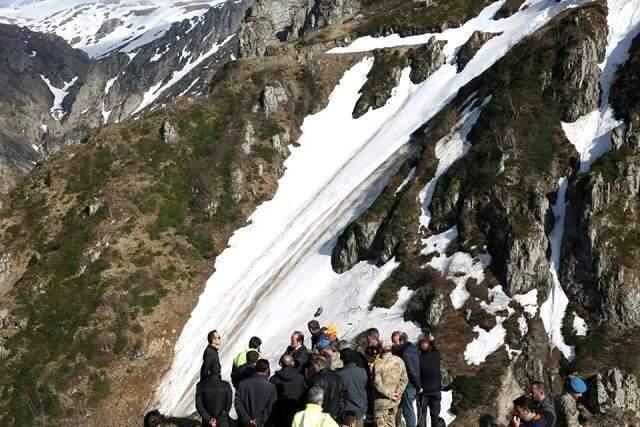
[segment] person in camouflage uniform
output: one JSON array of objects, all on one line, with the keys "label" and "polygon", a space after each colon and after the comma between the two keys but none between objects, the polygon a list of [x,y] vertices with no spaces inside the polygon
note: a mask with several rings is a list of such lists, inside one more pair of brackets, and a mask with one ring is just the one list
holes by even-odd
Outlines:
[{"label": "person in camouflage uniform", "polygon": [[579,421],[579,413],[577,401],[587,389],[586,385],[583,380],[577,377],[569,377],[567,389],[559,398],[557,404],[557,411],[558,419],[555,427],[582,427]]},{"label": "person in camouflage uniform", "polygon": [[401,400],[404,391],[408,383],[408,377],[403,360],[391,353],[391,347],[389,346],[383,348],[382,357],[375,363],[373,372],[374,386],[374,414],[375,422],[377,427],[395,427],[396,423],[396,416]]}]

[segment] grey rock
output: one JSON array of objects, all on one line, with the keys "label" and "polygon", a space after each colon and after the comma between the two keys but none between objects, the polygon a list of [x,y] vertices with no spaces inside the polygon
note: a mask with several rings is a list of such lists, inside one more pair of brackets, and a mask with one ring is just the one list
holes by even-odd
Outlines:
[{"label": "grey rock", "polygon": [[382,222],[381,220],[371,221],[359,220],[347,226],[347,228],[340,236],[333,252],[331,261],[334,270],[338,273],[342,273],[348,270],[361,260],[370,259],[371,249],[378,231]]},{"label": "grey rock", "polygon": [[179,139],[179,134],[175,128],[170,122],[165,120],[161,128],[161,136],[164,142],[168,144],[172,144],[176,143]]},{"label": "grey rock", "polygon": [[242,191],[245,183],[245,179],[244,174],[241,169],[234,169],[231,174],[231,192],[232,190],[231,198],[236,204],[240,202],[243,198]]},{"label": "grey rock", "polygon": [[104,201],[96,197],[92,199],[90,203],[89,203],[84,207],[83,212],[86,216],[92,216],[96,214],[104,205]]},{"label": "grey rock", "polygon": [[425,80],[445,63],[446,58],[443,52],[443,49],[446,43],[442,41],[437,41],[434,36],[427,43],[416,49],[411,51],[409,55],[409,62],[411,66],[410,79],[415,84],[421,83]]},{"label": "grey rock", "polygon": [[277,112],[279,103],[283,103],[288,101],[288,97],[284,88],[280,82],[275,82],[274,86],[266,86],[262,92],[260,101],[261,105],[266,117],[268,118],[272,116]]},{"label": "grey rock", "polygon": [[587,397],[591,407],[598,413],[618,413],[621,411],[628,411],[633,412],[637,417],[640,410],[640,392],[636,377],[631,374],[627,374],[616,368],[612,368],[600,372],[590,380]]},{"label": "grey rock", "polygon": [[494,33],[487,33],[475,30],[465,44],[459,49],[457,57],[457,65],[458,71],[463,70],[468,63],[483,46],[489,40],[498,35]]},{"label": "grey rock", "polygon": [[251,148],[255,142],[255,131],[252,123],[247,121],[244,125],[243,132],[243,140],[241,146],[243,152],[247,155],[251,153]]}]

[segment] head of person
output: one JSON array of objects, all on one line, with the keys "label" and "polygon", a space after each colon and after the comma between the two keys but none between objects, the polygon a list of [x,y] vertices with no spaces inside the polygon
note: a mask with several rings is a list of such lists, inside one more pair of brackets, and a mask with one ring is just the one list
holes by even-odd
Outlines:
[{"label": "head of person", "polygon": [[309,389],[308,394],[308,403],[313,404],[317,404],[315,405],[321,406],[323,405],[324,393],[324,391],[322,387],[318,386],[314,386]]},{"label": "head of person", "polygon": [[339,333],[339,329],[336,325],[332,324],[332,325],[327,326],[324,332],[324,333],[331,343],[333,343],[337,341]]},{"label": "head of person", "polygon": [[329,368],[330,364],[329,360],[324,356],[322,355],[313,355],[311,359],[310,364],[311,370],[315,373],[317,373]]},{"label": "head of person", "polygon": [[541,402],[545,400],[546,396],[546,394],[545,387],[543,383],[539,381],[533,381],[530,387],[530,394],[533,400],[537,402]]},{"label": "head of person", "polygon": [[344,364],[345,365],[352,363],[356,363],[357,361],[356,357],[358,357],[354,349],[349,348],[345,348],[341,350],[340,351],[340,357]]},{"label": "head of person", "polygon": [[522,420],[527,421],[527,422],[533,420],[536,415],[536,405],[535,401],[527,396],[521,396],[513,401],[514,409],[514,414]]},{"label": "head of person", "polygon": [[313,335],[320,331],[320,325],[318,321],[314,319],[314,320],[309,321],[307,325],[308,327],[309,332]]},{"label": "head of person", "polygon": [[355,427],[357,424],[357,418],[355,412],[351,411],[345,411],[344,415],[343,416],[341,425],[344,427]]},{"label": "head of person", "polygon": [[582,396],[587,390],[587,386],[585,382],[580,377],[570,376],[568,382],[568,390],[576,399]]},{"label": "head of person", "polygon": [[217,349],[220,348],[221,342],[221,337],[217,330],[213,330],[208,333],[207,338],[209,345],[210,345]]},{"label": "head of person", "polygon": [[377,328],[371,328],[366,331],[366,334],[367,346],[371,347],[375,347],[380,345],[380,336],[379,332]]},{"label": "head of person", "polygon": [[246,364],[251,366],[255,366],[255,365],[260,358],[260,353],[257,351],[252,349],[246,352]]},{"label": "head of person", "polygon": [[304,344],[304,336],[302,332],[300,331],[294,331],[291,336],[290,341],[292,347],[296,348]]},{"label": "head of person", "polygon": [[391,338],[392,344],[394,348],[399,348],[403,346],[408,340],[408,337],[406,333],[401,331],[394,331],[392,334]]},{"label": "head of person", "polygon": [[317,350],[321,352],[325,349],[331,346],[331,343],[327,337],[323,334],[321,334],[316,344],[316,346]]},{"label": "head of person", "polygon": [[260,349],[262,342],[260,338],[256,336],[253,336],[249,341],[249,347],[250,349],[254,349],[260,351]]},{"label": "head of person", "polygon": [[280,358],[280,359],[279,363],[282,368],[294,367],[295,363],[295,361],[291,355],[285,354]]},{"label": "head of person", "polygon": [[256,374],[257,374],[268,377],[270,374],[270,368],[269,361],[265,359],[259,359],[256,363],[255,368]]},{"label": "head of person", "polygon": [[428,338],[424,338],[420,340],[418,346],[420,351],[422,352],[426,352],[430,350],[431,346],[431,342]]}]

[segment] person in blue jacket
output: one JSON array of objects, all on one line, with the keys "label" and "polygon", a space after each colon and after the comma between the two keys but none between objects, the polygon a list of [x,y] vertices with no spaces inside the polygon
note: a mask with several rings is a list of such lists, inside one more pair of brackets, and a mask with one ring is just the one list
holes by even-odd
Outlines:
[{"label": "person in blue jacket", "polygon": [[394,331],[391,336],[393,348],[393,353],[397,356],[402,358],[404,362],[408,376],[409,382],[402,396],[401,403],[401,408],[405,421],[407,427],[416,427],[417,420],[414,408],[414,404],[417,394],[421,390],[420,379],[420,365],[419,354],[417,346],[410,342],[406,333],[399,331]]}]

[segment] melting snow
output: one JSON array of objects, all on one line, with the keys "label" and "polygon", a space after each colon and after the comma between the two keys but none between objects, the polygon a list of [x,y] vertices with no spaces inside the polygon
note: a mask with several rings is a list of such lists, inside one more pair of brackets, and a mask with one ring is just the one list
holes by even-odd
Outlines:
[{"label": "melting snow", "polygon": [[518,324],[520,332],[523,337],[527,335],[528,331],[528,324],[526,319],[524,315],[523,315],[518,318]]},{"label": "melting snow", "polygon": [[415,177],[416,169],[414,166],[410,171],[406,178],[403,181],[398,187],[395,192],[394,195],[396,195],[404,189],[409,183]]},{"label": "melting snow", "polygon": [[[321,322],[338,322],[342,336],[348,339],[368,326],[377,325],[386,337],[395,328],[406,329],[413,340],[419,331],[416,326],[403,320],[402,307],[409,295],[408,290],[400,293],[398,303],[388,310],[380,309],[368,310],[369,302],[380,284],[397,265],[392,261],[379,268],[362,262],[340,276],[331,270],[330,255],[338,234],[372,203],[409,154],[408,142],[412,133],[441,110],[457,93],[460,88],[485,71],[524,37],[538,29],[559,12],[585,2],[581,0],[541,0],[532,2],[528,8],[501,21],[490,21],[483,13],[484,31],[503,31],[483,46],[459,74],[454,65],[446,64],[419,85],[411,85],[408,69],[404,70],[398,86],[386,105],[354,120],[351,113],[373,62],[371,58],[363,60],[346,73],[332,93],[324,110],[305,119],[299,144],[285,162],[286,169],[273,199],[261,205],[250,218],[247,226],[235,232],[229,242],[229,246],[215,261],[215,272],[210,278],[176,345],[172,366],[159,385],[157,399],[161,412],[178,415],[193,412],[193,395],[207,332],[213,328],[219,329],[225,341],[221,355],[224,376],[228,375],[232,358],[246,343],[252,334],[259,334],[265,343],[265,351],[275,363],[292,330],[303,328],[318,306],[324,307]],[[503,340],[504,328],[500,325],[475,340],[467,350],[470,360],[478,361],[489,351],[495,351],[495,343]],[[447,36],[449,50],[459,47],[457,39],[468,39],[469,26]],[[481,259],[463,263],[465,267],[481,272],[484,268]]]},{"label": "melting snow", "polygon": [[487,313],[495,315],[499,312],[503,311],[507,311],[509,316],[514,313],[514,309],[509,306],[511,299],[503,292],[502,286],[498,285],[488,290],[489,295],[488,296],[491,303],[489,304],[483,301],[480,304],[481,308],[485,310]]},{"label": "melting snow", "polygon": [[497,315],[496,320],[497,324],[489,331],[487,331],[478,326],[474,327],[474,332],[478,333],[478,337],[474,339],[471,343],[467,345],[464,355],[465,361],[469,364],[474,365],[478,365],[484,362],[488,356],[503,346],[506,336],[506,331],[503,326],[505,318]]},{"label": "melting snow", "polygon": [[116,76],[108,80],[105,85],[104,91],[105,95],[108,95],[110,91],[111,88],[118,78],[117,74]]},{"label": "melting snow", "polygon": [[178,82],[190,72],[208,58],[217,52],[223,46],[235,36],[231,35],[219,44],[214,44],[210,50],[202,54],[193,62],[191,57],[189,60],[181,70],[173,72],[171,78],[165,83],[161,81],[152,86],[143,96],[143,99],[136,109],[130,115],[134,115],[138,113],[155,101],[163,92],[170,88]]},{"label": "melting snow", "polygon": [[78,78],[76,75],[70,82],[64,82],[63,88],[57,88],[51,84],[50,80],[43,75],[40,75],[41,79],[45,82],[51,93],[53,94],[54,98],[53,104],[50,110],[54,119],[59,121],[67,114],[62,105],[64,100],[64,99],[68,94],[68,90],[74,85]]},{"label": "melting snow", "polygon": [[573,329],[574,333],[578,336],[586,336],[588,331],[588,327],[586,321],[580,317],[577,313],[574,312]]}]

